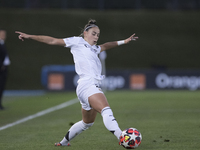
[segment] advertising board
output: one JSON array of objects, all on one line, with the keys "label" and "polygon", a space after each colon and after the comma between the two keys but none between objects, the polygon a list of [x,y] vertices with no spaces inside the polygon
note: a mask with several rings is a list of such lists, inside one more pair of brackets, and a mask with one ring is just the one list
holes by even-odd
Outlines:
[{"label": "advertising board", "polygon": [[[168,71],[150,70],[110,70],[108,71],[107,72],[106,77],[102,82],[102,88],[109,91],[121,89],[141,90],[150,89],[166,89],[175,90],[179,89],[196,90],[200,89],[200,71],[198,70],[172,70]],[[53,68],[49,69],[45,68],[46,70],[42,72],[42,82],[44,87],[49,90],[75,90],[77,85],[77,82],[79,78],[72,67],[70,65],[71,69],[64,69],[62,68],[61,70]]]}]

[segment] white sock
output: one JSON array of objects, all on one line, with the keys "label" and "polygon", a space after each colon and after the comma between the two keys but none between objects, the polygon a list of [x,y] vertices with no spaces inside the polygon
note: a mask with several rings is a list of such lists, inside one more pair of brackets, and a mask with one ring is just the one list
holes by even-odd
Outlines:
[{"label": "white sock", "polygon": [[71,127],[66,135],[60,143],[63,145],[67,145],[69,141],[73,139],[74,137],[78,135],[83,131],[87,129],[93,125],[93,123],[86,124],[86,122],[85,124],[82,120],[76,123]]},{"label": "white sock", "polygon": [[63,145],[68,145],[69,141],[64,137],[62,141],[60,143]]},{"label": "white sock", "polygon": [[113,113],[110,107],[106,107],[102,109],[101,114],[102,115],[104,124],[107,129],[111,132],[119,139],[120,136],[122,131],[121,130],[119,127],[117,122],[113,115]]}]

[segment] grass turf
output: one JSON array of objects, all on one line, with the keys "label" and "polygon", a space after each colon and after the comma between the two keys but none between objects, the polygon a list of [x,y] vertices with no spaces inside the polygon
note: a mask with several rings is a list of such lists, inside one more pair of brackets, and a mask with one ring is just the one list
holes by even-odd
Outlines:
[{"label": "grass turf", "polygon": [[[200,149],[199,137],[200,133],[200,95],[199,91],[190,92],[192,91],[116,91],[112,92],[107,92],[106,95],[121,129],[124,129],[130,127],[136,127],[142,134],[142,143],[138,149],[145,150],[156,150],[154,149],[163,150],[190,150],[188,149],[196,150]],[[116,137],[109,133],[103,124],[101,115],[97,116],[95,123],[91,128],[79,135],[71,141],[71,147],[54,147],[54,143],[60,141],[65,135],[71,124],[81,120],[80,103],[75,104],[70,106],[31,120],[21,124],[0,131],[0,150],[9,150],[13,149],[18,150],[32,150],[38,149],[42,150],[57,149],[63,149],[63,148],[76,150],[80,149],[85,150],[91,149],[96,150],[102,149],[107,150],[119,150],[124,148],[118,145]],[[5,110],[0,112],[0,127],[41,111],[72,99],[76,97],[75,93],[67,92],[65,93],[48,93],[42,96],[20,97],[5,97],[4,100]]]}]

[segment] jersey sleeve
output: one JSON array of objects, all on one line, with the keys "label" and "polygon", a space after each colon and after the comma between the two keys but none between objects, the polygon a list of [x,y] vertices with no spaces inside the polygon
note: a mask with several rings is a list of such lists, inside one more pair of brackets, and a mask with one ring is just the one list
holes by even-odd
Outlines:
[{"label": "jersey sleeve", "polygon": [[79,39],[78,37],[68,37],[70,38],[65,38],[63,39],[66,45],[65,46],[65,47],[70,48],[78,43]]}]

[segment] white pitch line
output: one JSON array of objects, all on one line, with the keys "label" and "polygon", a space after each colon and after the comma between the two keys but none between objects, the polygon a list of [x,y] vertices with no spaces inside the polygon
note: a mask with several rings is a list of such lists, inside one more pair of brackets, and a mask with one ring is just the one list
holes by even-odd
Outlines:
[{"label": "white pitch line", "polygon": [[77,97],[76,99],[73,99],[64,103],[58,105],[45,110],[39,112],[33,115],[27,116],[29,117],[26,117],[15,122],[8,124],[4,126],[0,127],[0,131],[16,125],[27,121],[33,119],[44,115],[60,109],[67,107],[74,104],[78,102],[78,101]]}]

